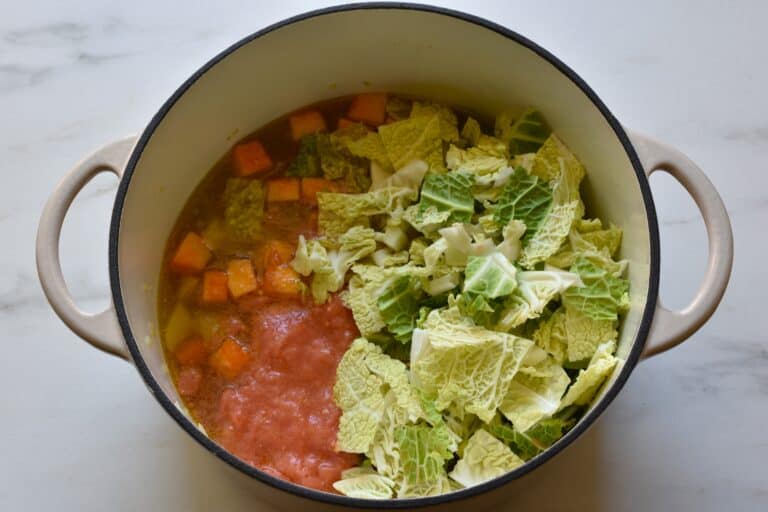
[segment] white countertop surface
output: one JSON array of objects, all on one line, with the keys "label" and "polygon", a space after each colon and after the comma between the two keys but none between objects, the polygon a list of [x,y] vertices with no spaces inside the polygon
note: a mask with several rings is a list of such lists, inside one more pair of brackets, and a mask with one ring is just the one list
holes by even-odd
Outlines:
[{"label": "white countertop surface", "polygon": [[[270,8],[253,1],[173,2],[141,0],[118,2],[33,0],[0,9],[0,328],[3,352],[0,356],[0,511],[136,511],[268,510],[239,489],[223,466],[183,433],[151,397],[133,366],[88,347],[62,324],[45,301],[36,276],[33,247],[36,225],[44,200],[64,173],[80,158],[103,143],[140,131],[167,96],[200,65],[232,42],[275,21],[327,3],[282,2]],[[617,399],[592,429],[561,455],[536,471],[508,510],[660,511],[664,510],[749,511],[768,510],[768,315],[765,305],[768,210],[768,3],[758,0],[737,2],[652,0],[643,2],[537,2],[436,2],[508,25],[558,55],[589,83],[624,124],[677,146],[702,166],[721,193],[732,217],[737,249],[732,282],[719,311],[705,327],[679,348],[640,364]],[[107,229],[116,180],[102,175],[81,193],[65,225],[61,249],[66,276],[77,302],[95,311],[108,304]],[[691,200],[670,177],[655,175],[651,182],[662,225],[662,298],[672,307],[686,304],[704,272],[706,245],[703,224]]]}]

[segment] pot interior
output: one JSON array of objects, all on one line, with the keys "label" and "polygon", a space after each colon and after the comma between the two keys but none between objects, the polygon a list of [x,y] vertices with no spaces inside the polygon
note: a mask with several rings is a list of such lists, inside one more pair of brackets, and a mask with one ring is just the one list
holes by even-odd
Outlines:
[{"label": "pot interior", "polygon": [[538,53],[522,43],[473,22],[441,13],[408,9],[380,7],[327,13],[285,24],[253,38],[233,50],[223,53],[182,87],[150,124],[136,149],[135,167],[123,179],[130,180],[125,192],[117,239],[118,273],[125,314],[138,350],[158,384],[171,401],[181,403],[167,372],[158,337],[157,314],[157,285],[165,241],[185,201],[203,176],[237,139],[280,115],[316,101],[366,90],[381,90],[428,97],[492,115],[504,108],[534,106],[540,109],[553,128],[588,169],[583,189],[589,216],[598,216],[624,229],[621,257],[630,261],[631,307],[622,324],[617,355],[625,359],[635,343],[649,290],[651,256],[649,226],[639,181],[626,151],[606,117],[574,81]]}]

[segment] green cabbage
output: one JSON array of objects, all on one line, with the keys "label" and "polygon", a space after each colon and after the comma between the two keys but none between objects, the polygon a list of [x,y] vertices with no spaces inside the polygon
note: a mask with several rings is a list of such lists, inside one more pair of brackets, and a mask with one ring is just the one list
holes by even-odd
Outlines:
[{"label": "green cabbage", "polygon": [[428,163],[431,172],[445,172],[441,134],[441,117],[437,114],[429,116],[419,116],[381,126],[379,130],[379,135],[388,159],[395,170],[400,169],[413,160],[422,160]]},{"label": "green cabbage", "polygon": [[583,285],[571,288],[563,294],[563,302],[567,307],[576,309],[588,317],[597,320],[603,320],[612,321],[618,319],[618,314],[629,309],[629,285],[627,280],[615,276],[586,258],[578,257],[571,268],[571,271],[579,275]]},{"label": "green cabbage", "polygon": [[509,447],[483,429],[479,429],[472,436],[464,449],[464,455],[456,464],[450,474],[451,478],[466,487],[477,485],[500,476],[522,465],[525,462],[512,452]]},{"label": "green cabbage", "polygon": [[489,299],[502,297],[511,294],[517,286],[515,266],[500,252],[495,252],[487,256],[469,256],[466,267],[463,291],[476,294]]},{"label": "green cabbage", "polygon": [[552,206],[552,192],[546,184],[540,181],[538,177],[529,174],[522,167],[518,167],[511,176],[494,208],[494,220],[500,225],[504,226],[514,219],[523,222],[526,227],[523,240],[530,240],[538,231],[542,223],[546,220]]},{"label": "green cabbage", "polygon": [[582,406],[589,405],[606,379],[608,379],[619,362],[617,358],[612,355],[615,350],[616,342],[608,342],[599,346],[595,352],[586,369],[580,371],[575,381],[570,387],[561,401],[561,410],[573,404]]},{"label": "green cabbage", "polygon": [[452,172],[447,174],[430,174],[426,176],[422,187],[419,205],[419,215],[424,216],[432,209],[438,212],[448,212],[448,217],[443,221],[448,223],[461,222],[469,222],[474,214],[474,198],[472,194],[473,176],[465,173]]},{"label": "green cabbage", "polygon": [[550,135],[551,130],[541,114],[535,109],[529,108],[516,118],[508,111],[502,113],[496,118],[495,129],[496,136],[509,145],[509,152],[513,155],[536,152]]}]

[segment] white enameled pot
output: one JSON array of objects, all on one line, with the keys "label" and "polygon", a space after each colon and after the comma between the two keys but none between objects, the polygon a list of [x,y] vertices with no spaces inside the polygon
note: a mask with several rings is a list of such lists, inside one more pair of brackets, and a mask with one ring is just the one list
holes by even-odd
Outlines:
[{"label": "white enameled pot", "polygon": [[[350,5],[303,14],[261,30],[220,53],[180,86],[139,135],[109,144],[79,163],[60,183],[43,210],[37,241],[37,268],[46,295],[57,314],[77,334],[96,347],[133,363],[157,400],[190,436],[245,476],[260,498],[292,509],[348,507],[403,508],[438,505],[465,508],[470,497],[474,506],[482,506],[502,497],[515,486],[506,485],[539,466],[577,438],[613,400],[639,360],[671,348],[693,334],[713,314],[725,290],[731,270],[733,246],[729,220],[722,201],[702,171],[681,153],[650,138],[626,131],[595,94],[574,72],[541,47],[508,29],[466,14],[432,7],[399,3]],[[367,89],[425,96],[490,114],[511,106],[536,105],[589,171],[583,189],[591,215],[610,220],[625,230],[620,257],[629,260],[631,307],[622,324],[617,355],[624,360],[580,422],[554,446],[515,471],[479,486],[438,497],[372,502],[318,492],[278,480],[237,460],[199,430],[183,409],[166,369],[156,329],[156,291],[165,241],[186,199],[214,162],[239,138],[278,116],[314,101],[360,92]],[[121,178],[113,211],[109,244],[109,264],[113,305],[95,316],[82,312],[70,298],[59,263],[59,236],[64,217],[77,192],[95,175],[106,170]],[[659,234],[648,176],[659,169],[669,173],[692,195],[704,219],[709,239],[709,259],[703,282],[691,305],[680,311],[667,310],[657,300],[659,273]]]}]

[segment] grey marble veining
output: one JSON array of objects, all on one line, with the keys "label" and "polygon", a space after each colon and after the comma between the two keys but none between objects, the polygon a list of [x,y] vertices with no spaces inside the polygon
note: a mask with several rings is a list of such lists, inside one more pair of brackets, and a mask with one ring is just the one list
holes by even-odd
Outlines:
[{"label": "grey marble veining", "polygon": [[[277,6],[230,0],[215,3],[135,1],[128,3],[47,0],[14,4],[0,15],[0,323],[5,352],[0,359],[0,510],[209,510],[214,502],[227,510],[268,510],[234,483],[222,466],[183,434],[152,399],[133,368],[86,345],[68,331],[49,308],[37,283],[33,248],[36,225],[44,200],[67,169],[96,146],[142,129],[156,109],[183,80],[217,52],[243,36],[280,19],[330,2],[280,2]],[[570,2],[438,2],[503,23],[536,41],[567,62],[595,89],[623,124],[680,148],[703,167],[722,195],[732,217],[736,244],[735,266],[730,287],[716,316],[698,333],[677,349],[641,364],[609,411],[577,443],[525,480],[517,499],[503,509],[549,511],[768,510],[768,436],[768,315],[765,310],[768,203],[768,68],[767,3],[757,0],[729,4],[711,1],[591,2],[574,9]],[[79,304],[95,312],[108,303],[107,226],[117,180],[101,175],[78,196],[64,227],[61,253],[67,282]],[[662,233],[662,296],[666,305],[681,307],[692,297],[706,266],[706,235],[695,205],[671,178],[655,174],[651,180]]]}]

